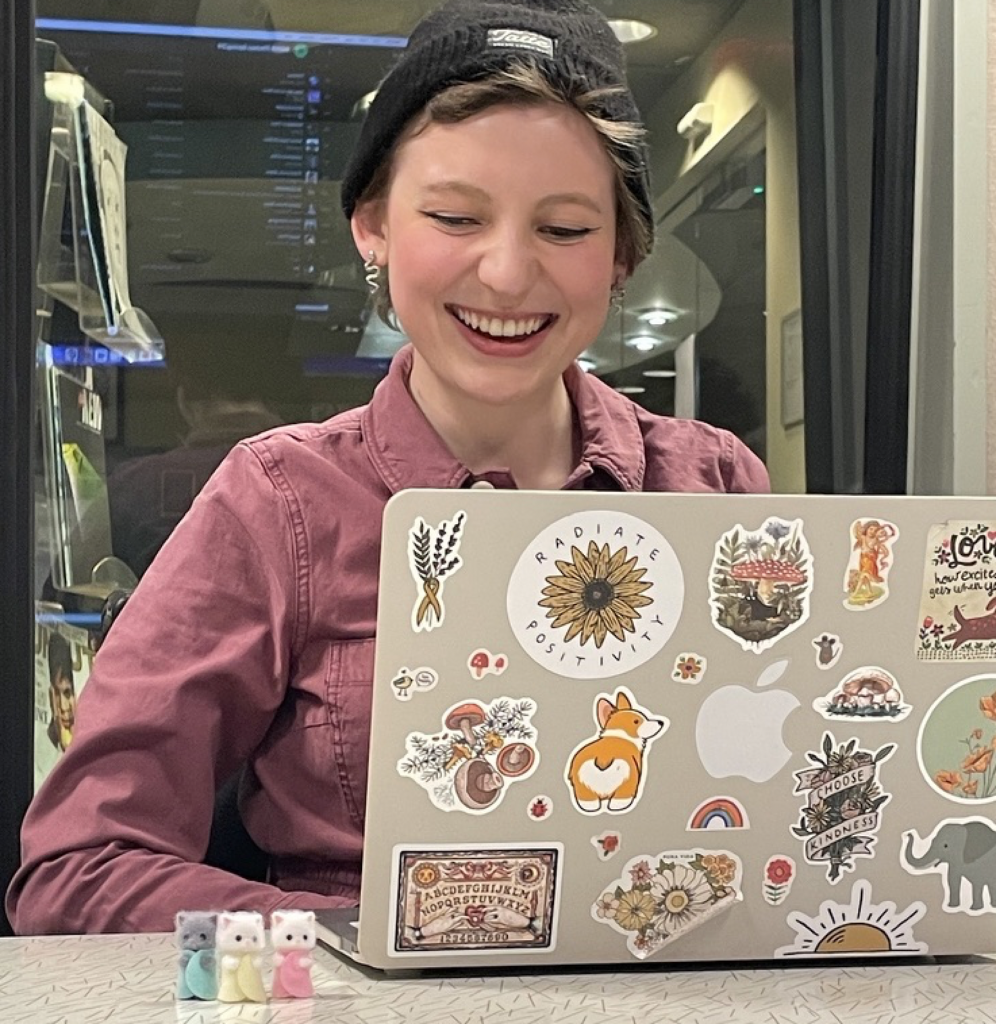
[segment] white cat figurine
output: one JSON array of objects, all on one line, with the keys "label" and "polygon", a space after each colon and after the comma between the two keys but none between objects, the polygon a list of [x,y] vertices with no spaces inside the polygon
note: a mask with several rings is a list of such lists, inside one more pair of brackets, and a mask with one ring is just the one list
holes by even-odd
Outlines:
[{"label": "white cat figurine", "polygon": [[216,942],[221,978],[217,999],[224,1002],[266,1002],[266,995],[261,974],[262,954],[265,942],[264,920],[261,914],[254,912],[219,913],[217,921]]},{"label": "white cat figurine", "polygon": [[309,998],[315,995],[311,971],[314,960],[311,954],[316,945],[315,914],[310,911],[289,910],[274,912],[271,917],[271,940],[274,947],[272,997],[277,998]]}]

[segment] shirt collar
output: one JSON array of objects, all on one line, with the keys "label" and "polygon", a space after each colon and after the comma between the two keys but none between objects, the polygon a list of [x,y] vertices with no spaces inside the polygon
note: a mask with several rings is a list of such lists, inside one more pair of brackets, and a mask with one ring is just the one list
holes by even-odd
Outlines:
[{"label": "shirt collar", "polygon": [[[454,457],[412,398],[407,385],[412,363],[412,348],[407,344],[394,356],[386,377],[379,383],[371,400],[362,413],[361,424],[368,452],[376,470],[392,493],[409,488],[449,488],[465,486],[472,478],[470,471]],[[645,450],[634,404],[595,378],[590,377],[572,363],[564,378],[581,430],[581,462],[574,476],[582,469],[585,475],[597,468],[606,472],[625,490],[641,490],[645,471]]]}]

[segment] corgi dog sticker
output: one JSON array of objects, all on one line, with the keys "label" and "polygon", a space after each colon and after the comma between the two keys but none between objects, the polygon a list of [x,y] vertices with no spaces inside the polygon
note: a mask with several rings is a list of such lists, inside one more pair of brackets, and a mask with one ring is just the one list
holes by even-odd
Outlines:
[{"label": "corgi dog sticker", "polygon": [[662,716],[655,715],[636,704],[631,694],[624,688],[619,688],[614,698],[605,694],[599,695],[594,706],[594,715],[598,730],[596,736],[580,744],[573,752],[566,768],[565,779],[577,810],[591,814],[604,812],[621,813],[631,810],[639,800],[646,768],[646,757],[650,743],[668,729],[670,722]]}]

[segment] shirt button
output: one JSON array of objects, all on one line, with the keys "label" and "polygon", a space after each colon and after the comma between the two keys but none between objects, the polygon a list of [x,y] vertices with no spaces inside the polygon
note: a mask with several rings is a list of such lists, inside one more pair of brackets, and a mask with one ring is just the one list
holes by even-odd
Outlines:
[{"label": "shirt button", "polygon": [[477,480],[471,485],[471,489],[495,489],[493,484],[491,482],[481,479],[483,480]]}]

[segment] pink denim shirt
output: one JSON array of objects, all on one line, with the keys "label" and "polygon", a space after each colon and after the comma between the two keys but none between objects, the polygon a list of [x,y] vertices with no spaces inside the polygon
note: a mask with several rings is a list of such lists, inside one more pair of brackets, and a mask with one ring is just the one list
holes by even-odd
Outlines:
[{"label": "pink denim shirt", "polygon": [[[7,912],[19,933],[171,930],[178,910],[315,908],[356,902],[360,874],[382,509],[393,493],[409,487],[468,487],[475,478],[453,458],[409,395],[410,348],[398,354],[370,404],[321,423],[279,428],[235,446],[144,576],[95,661],[93,674],[80,699],[74,741],[32,803],[22,829],[22,864],[7,895]],[[574,366],[565,377],[582,432],[582,458],[565,487],[633,491],[767,491],[767,474],[761,462],[731,434],[698,422],[653,416]],[[216,785],[247,762],[251,784],[240,805],[248,833],[271,855],[271,884],[251,882],[204,864]],[[483,475],[496,487],[516,486],[506,470]]]}]

